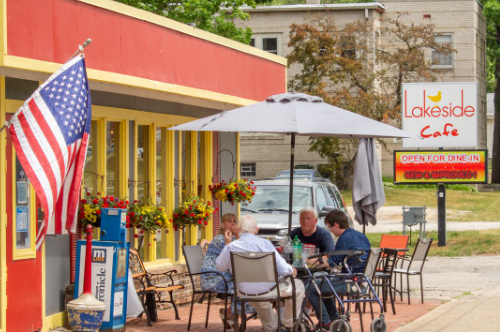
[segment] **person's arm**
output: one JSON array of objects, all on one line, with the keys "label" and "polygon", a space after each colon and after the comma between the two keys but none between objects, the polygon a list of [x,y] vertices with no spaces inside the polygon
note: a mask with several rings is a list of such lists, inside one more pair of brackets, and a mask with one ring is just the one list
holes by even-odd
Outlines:
[{"label": "person's arm", "polygon": [[[346,255],[333,255],[329,257],[328,262],[329,266],[332,267],[342,264],[343,259]],[[347,242],[344,238],[340,237],[338,240],[334,250],[348,250],[350,249]]]},{"label": "person's arm", "polygon": [[268,242],[266,250],[268,251],[272,251],[275,253],[277,268],[278,275],[281,277],[288,275],[293,275],[295,272],[291,265],[289,265],[277,251],[271,242]]},{"label": "person's arm", "polygon": [[219,256],[217,257],[216,262],[216,266],[217,270],[222,272],[229,271],[230,271],[230,246],[226,245]]}]

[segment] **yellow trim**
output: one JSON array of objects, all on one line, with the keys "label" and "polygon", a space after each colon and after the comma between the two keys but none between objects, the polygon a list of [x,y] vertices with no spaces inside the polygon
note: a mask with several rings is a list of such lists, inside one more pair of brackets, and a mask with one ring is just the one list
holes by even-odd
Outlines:
[{"label": "yellow trim", "polygon": [[[255,103],[256,101],[229,95],[206,90],[162,82],[134,76],[87,68],[88,79],[96,82],[111,83],[116,85],[143,89],[163,93],[177,95],[181,97],[187,97],[214,102],[220,105],[246,106]],[[11,68],[43,73],[52,74],[61,66],[61,64],[39,60],[7,55],[0,55],[0,66]],[[219,106],[220,109],[227,109],[228,107]]]},{"label": "yellow trim", "polygon": [[67,313],[64,311],[43,318],[43,323],[42,332],[46,332],[54,329],[59,327],[67,325],[68,320],[67,317]]},{"label": "yellow trim", "polygon": [[[240,163],[241,159],[240,152],[241,152],[240,145],[240,133],[236,133],[236,179],[239,180],[240,178]],[[239,219],[241,216],[241,203],[238,203],[237,206],[237,215]]]},{"label": "yellow trim", "polygon": [[29,226],[30,245],[28,248],[18,249],[16,241],[16,235],[17,225],[16,220],[17,212],[16,214],[17,204],[17,190],[16,167],[16,154],[14,149],[12,149],[11,158],[12,173],[11,171],[12,187],[11,189],[13,202],[12,207],[12,256],[12,260],[32,259],[36,258],[35,238],[36,226],[36,214],[34,213],[35,207],[35,193],[31,185],[27,181],[27,188],[29,196],[28,200],[29,208],[28,222]]},{"label": "yellow trim", "polygon": [[[151,201],[154,205],[156,202],[156,135],[156,128],[154,124],[146,125],[148,137],[147,138],[147,153],[145,154],[148,160],[147,165],[148,174],[147,181],[149,181],[148,190],[147,196]],[[148,232],[144,246],[147,242],[147,248],[145,245],[144,257],[148,261],[156,261],[156,241],[153,241],[157,234],[149,234]]]},{"label": "yellow trim", "polygon": [[[186,173],[186,195],[197,195],[198,181],[198,132],[186,132]],[[196,245],[197,243],[198,226],[191,226],[186,229],[187,245]]]},{"label": "yellow trim", "polygon": [[[7,224],[6,203],[6,140],[6,129],[0,133],[0,328],[2,331],[6,331],[6,315],[7,301],[6,288],[7,278],[6,255],[6,228]],[[6,109],[5,88],[5,77],[1,75],[0,80],[0,124],[5,122]],[[1,9],[5,10],[6,0],[1,1]],[[4,19],[2,24],[5,24],[5,11],[2,14]],[[0,31],[0,33],[5,33],[5,29],[4,31]]]},{"label": "yellow trim", "polygon": [[[162,179],[164,179],[162,189],[162,202],[164,205],[168,218],[172,217],[175,204],[174,200],[175,198],[175,132],[162,128],[162,144],[161,148],[162,162]],[[167,231],[162,234],[165,243],[162,249],[167,249],[163,256],[171,259],[175,259],[175,244],[174,231],[172,223],[169,223]]]},{"label": "yellow trim", "polygon": [[127,16],[141,20],[188,35],[245,53],[271,61],[287,66],[287,59],[256,48],[239,42],[228,39],[206,31],[194,28],[185,24],[166,18],[162,16],[113,1],[107,0],[77,0],[82,2]]},{"label": "yellow trim", "polygon": [[[138,126],[136,121],[135,123],[134,121],[132,131],[133,129],[133,151],[137,151],[138,147]],[[133,160],[132,161],[134,166],[134,170],[133,179],[134,181],[138,179],[138,175],[137,164],[138,162],[137,153],[134,153],[132,158]],[[134,227],[128,230],[132,229],[133,235],[134,233],[133,242],[132,244],[131,242],[131,247],[136,248],[138,248],[139,243],[138,239],[135,235],[138,235],[138,230]],[[138,190],[137,186],[134,186],[133,190],[134,200],[136,200],[138,195]],[[143,238],[143,244],[141,245],[144,245],[144,240]]]},{"label": "yellow trim", "polygon": [[[200,159],[201,165],[199,165],[200,169],[200,183],[202,187],[201,192],[201,197],[207,201],[212,201],[212,196],[208,186],[212,184],[213,162],[213,132],[200,132]],[[213,237],[213,219],[214,218],[210,217],[208,224],[202,232],[202,237],[210,241]]]},{"label": "yellow trim", "polygon": [[[178,179],[182,179],[182,170],[184,166],[182,157],[183,155],[183,151],[182,132],[176,131],[178,132],[174,132],[177,138],[177,161],[178,163],[177,172],[174,176]],[[183,259],[182,248],[183,243],[184,239],[182,229],[175,232],[178,237],[178,245],[174,253],[177,252],[179,260]],[[183,200],[182,189],[182,182],[181,180],[178,191],[179,192],[177,205],[181,204]],[[175,168],[174,171],[175,174]]]}]

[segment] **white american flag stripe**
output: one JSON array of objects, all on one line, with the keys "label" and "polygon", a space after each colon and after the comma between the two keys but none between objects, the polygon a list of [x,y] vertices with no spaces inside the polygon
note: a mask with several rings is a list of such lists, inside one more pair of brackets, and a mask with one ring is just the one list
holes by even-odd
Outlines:
[{"label": "white american flag stripe", "polygon": [[[47,124],[52,128],[57,128],[57,123],[54,118],[47,106],[39,94],[40,93],[36,93],[34,97],[36,103],[40,111],[43,115]],[[64,164],[68,166],[68,159],[67,148],[64,142],[64,138],[61,132],[53,129],[52,133],[56,140],[62,152],[64,159]]]},{"label": "white american flag stripe", "polygon": [[[63,189],[62,196],[64,198],[69,196],[71,187],[72,186],[75,170],[75,163],[72,163],[71,169],[68,169],[67,177],[66,178]],[[63,198],[63,205],[62,203],[61,211],[57,211],[57,216],[60,216],[62,220],[62,225],[65,225],[67,221],[68,207],[69,200]],[[71,147],[71,151],[70,155],[72,159],[75,152],[80,150],[81,140],[76,142]],[[64,234],[68,232],[66,230],[64,227],[62,230]]]},{"label": "white american flag stripe", "polygon": [[29,162],[31,168],[37,175],[38,180],[43,188],[44,193],[47,200],[48,208],[49,209],[48,213],[53,213],[54,198],[50,189],[50,185],[49,181],[44,172],[43,169],[30,146],[22,128],[19,122],[12,123],[13,124],[21,146],[26,157]]},{"label": "white american flag stripe", "polygon": [[50,164],[50,168],[53,174],[56,181],[57,195],[58,197],[62,181],[61,174],[64,174],[64,169],[62,170],[59,169],[59,164],[56,162],[52,162],[56,160],[56,156],[45,136],[38,124],[32,113],[29,108],[23,110],[26,119],[34,135],[38,138],[38,142],[42,148],[45,155]]}]

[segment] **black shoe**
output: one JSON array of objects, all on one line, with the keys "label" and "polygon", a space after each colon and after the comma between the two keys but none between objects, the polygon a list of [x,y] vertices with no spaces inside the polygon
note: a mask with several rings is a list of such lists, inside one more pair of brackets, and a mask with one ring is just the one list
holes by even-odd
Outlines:
[{"label": "black shoe", "polygon": [[330,323],[322,323],[321,327],[318,326],[316,330],[318,332],[328,332],[330,331],[330,327],[332,322],[328,322]]}]

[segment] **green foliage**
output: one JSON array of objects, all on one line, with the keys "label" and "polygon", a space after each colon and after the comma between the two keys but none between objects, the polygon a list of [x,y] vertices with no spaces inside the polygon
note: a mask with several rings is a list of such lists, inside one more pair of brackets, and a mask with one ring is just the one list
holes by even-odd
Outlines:
[{"label": "green foliage", "polygon": [[[289,65],[300,64],[302,69],[289,83],[289,91],[302,92],[322,97],[325,102],[376,120],[397,123],[400,116],[402,82],[411,82],[435,81],[439,75],[432,67],[428,55],[429,48],[444,54],[456,51],[449,45],[436,43],[434,30],[432,25],[415,24],[409,21],[404,13],[399,13],[396,18],[383,18],[379,31],[376,30],[372,21],[359,21],[346,24],[341,30],[337,27],[332,17],[324,13],[309,18],[302,24],[291,24],[289,47],[293,49],[287,57]],[[327,160],[329,167],[321,166],[335,176],[333,180],[340,188],[344,188],[352,172],[357,145],[357,140],[349,140],[330,138],[310,137],[310,151],[314,151]],[[386,41],[379,46],[374,41],[381,38]]]},{"label": "green foliage", "polygon": [[[282,5],[306,4],[306,0],[272,0],[270,1],[264,1],[266,2],[262,5],[265,5],[273,6]],[[346,3],[364,3],[373,2],[375,1],[365,0],[321,0],[320,3],[323,4],[327,4]]]},{"label": "green foliage", "polygon": [[244,29],[236,27],[234,23],[234,19],[248,20],[250,16],[239,8],[245,6],[249,6],[254,7],[264,1],[260,0],[231,0],[227,1],[215,0],[116,0],[128,5],[151,12],[187,24],[193,24],[198,28],[231,39],[247,44],[250,43],[252,32],[249,28]]},{"label": "green foliage", "polygon": [[500,2],[497,0],[480,0],[484,7],[483,8],[483,14],[485,15],[487,22],[487,72],[488,86],[488,92],[494,92],[495,87],[498,83],[500,76],[499,69],[495,67],[500,58],[500,32],[498,32],[500,28]]},{"label": "green foliage", "polygon": [[[391,181],[386,182],[384,181],[383,183],[384,187],[388,188],[397,189],[437,189],[437,185],[416,184],[408,185],[396,185]],[[459,190],[464,191],[477,192],[476,188],[472,186],[461,184],[447,184],[449,185],[445,185],[446,189],[451,190]]]}]

